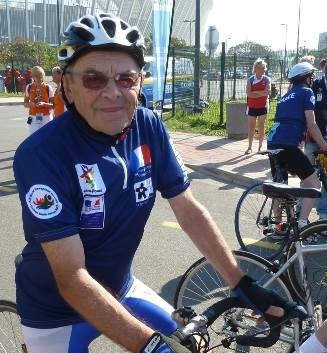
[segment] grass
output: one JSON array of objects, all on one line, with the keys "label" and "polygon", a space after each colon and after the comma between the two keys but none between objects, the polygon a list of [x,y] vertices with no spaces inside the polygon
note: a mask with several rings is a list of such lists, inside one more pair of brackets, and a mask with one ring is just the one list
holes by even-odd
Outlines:
[{"label": "grass", "polygon": [[[220,107],[219,102],[212,102],[208,108],[204,109],[203,114],[189,114],[185,113],[184,109],[180,107],[177,109],[174,117],[171,112],[164,113],[163,119],[168,130],[173,131],[187,132],[215,136],[227,136],[226,123],[226,101],[224,104],[224,116],[223,123],[220,125]],[[269,113],[266,120],[266,125],[265,129],[267,134],[273,125],[275,112],[276,104],[271,104]]]},{"label": "grass", "polygon": [[24,93],[23,92],[13,93],[0,92],[0,98],[18,97],[23,97],[24,95]]}]

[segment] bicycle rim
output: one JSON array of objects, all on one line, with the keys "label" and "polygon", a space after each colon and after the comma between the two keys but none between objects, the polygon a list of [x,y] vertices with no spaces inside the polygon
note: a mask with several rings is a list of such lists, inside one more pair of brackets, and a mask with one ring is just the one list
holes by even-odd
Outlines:
[{"label": "bicycle rim", "polygon": [[[226,283],[223,279],[213,268],[204,257],[193,264],[185,273],[179,283],[175,296],[174,306],[179,308],[185,306],[191,306],[198,314],[214,303],[231,295],[231,291]],[[215,321],[209,331],[212,344],[219,345],[224,338],[229,335],[229,331],[227,323],[231,321],[231,316],[236,315],[236,322],[241,325],[237,328],[240,334],[249,329],[255,330],[257,326],[251,310],[243,310],[236,313],[232,311],[227,312]],[[265,283],[272,275],[266,269],[273,265],[265,260],[255,255],[241,251],[235,251],[234,254],[242,270],[250,275],[257,280],[261,284]],[[272,347],[275,353],[283,353],[290,352],[293,344],[293,326],[284,326],[282,329],[281,339]],[[277,292],[284,298],[293,299],[287,287],[281,278],[277,278],[269,287]],[[234,342],[230,348],[240,353],[247,352],[257,353],[262,352],[262,348],[237,346]]]},{"label": "bicycle rim", "polygon": [[16,308],[16,304],[10,301],[0,300],[0,352],[3,353],[25,353],[24,347],[25,347],[24,343],[21,329],[20,318],[17,312]]},{"label": "bicycle rim", "polygon": [[[306,269],[307,278],[314,304],[318,303],[322,305],[323,313],[326,318],[327,314],[327,255],[326,257],[327,246],[325,251],[317,252],[309,254],[304,254],[304,261]],[[327,244],[327,220],[323,220],[312,223],[302,229],[301,233],[304,243],[311,244]],[[289,281],[297,296],[305,303],[305,296],[303,286],[303,282],[300,275],[298,262],[296,262],[288,268]],[[290,247],[287,253],[287,260],[295,253],[295,244],[293,243]]]},{"label": "bicycle rim", "polygon": [[[289,230],[287,229],[280,233],[276,232],[276,220],[273,213],[273,207],[279,200],[269,198],[262,194],[262,183],[258,183],[245,190],[238,202],[235,213],[235,231],[237,238],[242,250],[248,251],[270,260],[278,257],[286,246],[289,238]],[[281,209],[282,223],[288,224],[289,217],[285,209]]]}]

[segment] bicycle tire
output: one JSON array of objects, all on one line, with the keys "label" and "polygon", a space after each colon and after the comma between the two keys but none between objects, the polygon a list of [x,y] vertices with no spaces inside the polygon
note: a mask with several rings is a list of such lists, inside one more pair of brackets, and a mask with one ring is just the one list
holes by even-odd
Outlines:
[{"label": "bicycle tire", "polygon": [[[184,274],[179,283],[175,294],[174,303],[175,308],[179,308],[185,306],[191,306],[197,313],[202,312],[209,306],[221,299],[231,296],[231,290],[221,276],[214,269],[204,257],[193,263],[190,267]],[[236,250],[234,254],[242,270],[255,278],[261,284],[270,278],[271,274],[268,269],[272,269],[274,265],[268,261],[254,254],[242,251]],[[281,353],[292,352],[293,342],[293,328],[289,326],[283,326],[281,338],[273,347],[275,353]],[[214,324],[211,328],[210,338],[215,344],[219,344],[224,337],[225,331],[224,326],[228,320],[225,316],[221,316]],[[283,277],[278,277],[268,288],[275,290],[284,298],[292,300],[292,296]],[[254,347],[233,346],[231,348],[240,353],[251,352],[253,353],[262,352],[262,348]],[[244,310],[241,315],[240,320],[245,320],[247,322],[253,318],[248,310]]]},{"label": "bicycle tire", "polygon": [[21,329],[20,318],[17,312],[16,305],[14,302],[6,300],[0,300],[0,344],[2,351],[9,353],[26,353],[27,351],[25,346]]},{"label": "bicycle tire", "polygon": [[276,199],[270,198],[262,194],[262,182],[253,185],[244,191],[239,200],[236,207],[234,223],[236,236],[241,249],[258,255],[269,260],[277,258],[283,251],[288,243],[290,230],[289,223],[290,218],[289,211],[284,208],[281,209],[282,223],[286,225],[286,228],[278,238],[274,229],[277,223],[273,215],[273,208],[274,202],[280,202]]},{"label": "bicycle tire", "polygon": [[[326,257],[327,247],[325,251],[312,253],[310,254],[303,254],[308,282],[311,289],[311,293],[314,303],[318,302],[322,305],[323,315],[326,319],[327,315],[327,255]],[[300,234],[303,239],[303,241],[308,243],[313,241],[318,244],[327,244],[327,220],[323,220],[311,223],[302,229]],[[289,282],[294,292],[303,303],[306,303],[302,280],[300,279],[299,272],[298,263],[294,262],[288,269]],[[295,253],[295,243],[292,243],[288,250],[286,255],[288,259]]]}]

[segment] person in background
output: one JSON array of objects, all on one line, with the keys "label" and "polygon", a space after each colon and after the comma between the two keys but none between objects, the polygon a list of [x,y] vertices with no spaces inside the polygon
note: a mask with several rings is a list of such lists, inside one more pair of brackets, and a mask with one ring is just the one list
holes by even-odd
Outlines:
[{"label": "person in background", "polygon": [[[243,273],[224,237],[207,210],[193,196],[185,167],[161,119],[151,110],[138,106],[138,100],[144,75],[144,39],[138,28],[111,14],[102,13],[94,15],[87,15],[69,24],[65,32],[65,39],[58,53],[59,63],[63,69],[62,90],[68,109],[59,119],[55,119],[23,142],[17,149],[14,160],[14,171],[22,207],[24,231],[27,243],[22,252],[22,260],[16,271],[16,300],[28,353],[75,353],[88,352],[88,345],[102,333],[132,353],[179,353],[188,352],[174,333],[178,326],[171,316],[173,308],[157,294],[133,275],[132,264],[158,193],[167,200],[181,227],[199,250],[220,273],[241,300],[248,303],[258,312],[281,316],[290,304],[274,292],[260,286],[251,278]],[[154,261],[157,252],[166,251],[156,247],[153,251]],[[167,262],[171,255],[166,252]]]},{"label": "person in background", "polygon": [[[314,111],[315,99],[312,89],[314,67],[309,62],[302,62],[293,66],[288,75],[292,88],[281,98],[276,107],[275,122],[268,135],[267,140],[268,149],[284,149],[277,156],[277,160],[280,166],[285,166],[289,173],[295,174],[301,179],[304,187],[316,188],[320,189],[320,182],[310,161],[299,146],[303,140],[307,129],[321,150],[327,151],[327,143],[324,139],[318,126],[316,123]],[[315,199],[303,198],[298,223],[299,228],[304,227],[307,223],[310,212],[315,203]],[[275,176],[275,166],[271,162],[272,175]]]},{"label": "person in background", "polygon": [[54,108],[53,107],[54,113],[54,118],[58,117],[66,111],[65,103],[62,96],[61,91],[61,84],[62,72],[61,67],[57,66],[52,69],[52,74],[53,82],[56,83],[57,87],[54,94],[54,100],[53,104]]},{"label": "person in background", "polygon": [[29,125],[29,133],[31,134],[38,130],[51,120],[50,111],[53,107],[53,102],[54,94],[51,86],[44,82],[45,77],[45,73],[42,67],[36,66],[31,69],[32,77],[34,82],[26,86],[25,94],[24,99],[24,106],[29,109],[29,116],[27,122]]},{"label": "person in background", "polygon": [[[315,97],[315,104],[314,111],[317,124],[323,137],[326,139],[327,115],[327,59],[323,59],[320,63],[320,67],[322,71],[323,75],[320,79],[315,79],[312,85],[312,89]],[[305,145],[304,149],[305,153],[313,165],[315,164],[315,159],[312,153],[320,149],[318,145],[312,137],[309,130],[306,135]],[[327,193],[324,187],[321,188],[322,196],[319,200],[316,206],[317,212],[319,215],[319,219],[327,219]]]},{"label": "person in background", "polygon": [[12,69],[10,65],[7,65],[6,70],[4,72],[4,83],[6,91],[6,92],[10,93],[12,92],[12,88],[13,84],[12,85],[13,79],[13,74]]},{"label": "person in background", "polygon": [[258,151],[261,150],[265,134],[265,121],[269,107],[269,96],[271,89],[271,81],[269,77],[265,75],[267,68],[266,62],[263,59],[259,58],[254,62],[253,69],[253,75],[248,78],[246,87],[247,101],[247,107],[246,111],[248,122],[248,147],[244,154],[248,154],[252,153],[252,146],[257,122],[258,120],[258,136],[259,142]]},{"label": "person in background", "polygon": [[32,83],[32,73],[30,67],[26,67],[26,68],[23,74],[25,81],[26,86],[31,83]]}]

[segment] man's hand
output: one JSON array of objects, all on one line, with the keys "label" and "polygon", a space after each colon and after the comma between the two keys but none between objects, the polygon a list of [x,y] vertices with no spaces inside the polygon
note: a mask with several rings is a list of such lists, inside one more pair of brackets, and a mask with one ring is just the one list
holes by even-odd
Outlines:
[{"label": "man's hand", "polygon": [[233,290],[233,291],[245,304],[250,306],[253,310],[262,315],[262,314],[267,313],[271,315],[280,317],[284,315],[284,310],[288,310],[297,305],[296,303],[290,302],[284,299],[275,292],[271,290],[266,289],[259,285],[249,276],[245,275],[241,279]]},{"label": "man's hand", "polygon": [[180,340],[176,337],[175,336],[169,337],[165,336],[158,332],[155,332],[150,338],[140,353],[190,353],[190,351],[185,347],[179,343]]}]

